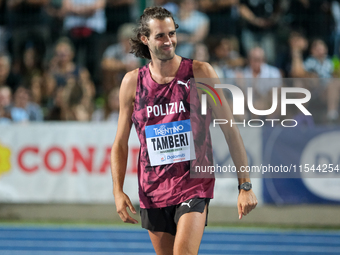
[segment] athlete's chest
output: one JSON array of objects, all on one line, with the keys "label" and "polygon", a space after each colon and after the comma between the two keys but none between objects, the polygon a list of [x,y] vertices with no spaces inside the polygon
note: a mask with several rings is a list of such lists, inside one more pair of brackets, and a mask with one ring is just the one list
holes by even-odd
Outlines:
[{"label": "athlete's chest", "polygon": [[148,118],[163,116],[175,115],[189,111],[190,97],[190,81],[184,81],[176,80],[166,85],[161,84],[157,85],[153,84],[142,84],[141,92],[136,99],[136,102],[141,106],[140,110],[144,110]]}]

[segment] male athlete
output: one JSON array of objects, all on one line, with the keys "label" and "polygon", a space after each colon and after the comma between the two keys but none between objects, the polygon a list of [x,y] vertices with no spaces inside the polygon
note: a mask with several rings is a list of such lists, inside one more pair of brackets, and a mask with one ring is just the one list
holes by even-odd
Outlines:
[{"label": "male athlete", "polygon": [[[136,213],[129,198],[123,191],[123,186],[126,169],[128,153],[128,140],[132,123],[134,123],[141,145],[138,164],[138,177],[142,227],[148,229],[151,240],[157,255],[182,255],[197,254],[206,223],[209,200],[213,197],[214,178],[190,178],[190,164],[198,164],[207,165],[212,164],[212,153],[210,136],[207,132],[210,123],[209,118],[198,117],[190,119],[190,107],[200,107],[199,96],[194,84],[190,84],[190,78],[218,78],[210,64],[180,57],[174,53],[177,44],[176,33],[176,25],[170,12],[160,7],[153,7],[145,9],[139,21],[136,38],[131,40],[132,50],[135,56],[150,59],[150,63],[143,67],[127,73],[122,81],[120,93],[120,110],[116,137],[112,148],[111,161],[113,184],[113,191],[117,211],[123,221],[127,223],[139,223],[130,216],[126,208],[128,207],[132,213]],[[222,129],[229,147],[232,158],[237,169],[248,164],[242,139],[236,126],[222,125]],[[239,188],[238,207],[239,218],[249,213],[257,204],[257,199],[251,188],[249,176],[242,177],[238,176]],[[222,119],[234,119],[221,89],[216,89],[222,101],[223,109],[219,108],[208,99],[208,103],[216,117]],[[155,139],[161,139],[162,143],[170,148],[175,146],[177,151],[183,152],[181,159],[176,156],[162,157],[157,151],[161,145]],[[172,129],[180,124],[186,131],[174,135],[164,131]],[[203,133],[204,140],[197,146],[197,137]],[[197,95],[190,97],[190,92],[195,91]],[[190,153],[184,153],[189,148]]]}]

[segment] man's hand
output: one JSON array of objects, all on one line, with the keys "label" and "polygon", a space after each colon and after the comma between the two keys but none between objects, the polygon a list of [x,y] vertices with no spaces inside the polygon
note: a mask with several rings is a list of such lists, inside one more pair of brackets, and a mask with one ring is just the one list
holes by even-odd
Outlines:
[{"label": "man's hand", "polygon": [[131,202],[129,198],[124,192],[119,192],[121,193],[116,193],[114,194],[116,207],[118,213],[123,222],[128,223],[137,224],[138,222],[138,221],[132,218],[128,213],[126,208],[129,207],[130,211],[134,214],[136,214],[136,211]]},{"label": "man's hand", "polygon": [[237,206],[238,208],[239,219],[242,219],[242,215],[246,215],[252,210],[255,208],[258,202],[256,197],[252,190],[246,191],[242,189],[241,189],[239,193]]}]

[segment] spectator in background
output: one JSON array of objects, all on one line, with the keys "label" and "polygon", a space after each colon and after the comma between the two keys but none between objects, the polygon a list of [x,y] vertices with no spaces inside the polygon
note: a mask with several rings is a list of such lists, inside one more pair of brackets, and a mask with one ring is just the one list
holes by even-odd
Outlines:
[{"label": "spectator in background", "polygon": [[36,104],[40,106],[42,105],[43,101],[43,94],[44,90],[43,89],[44,79],[43,77],[38,75],[33,75],[29,81],[29,83],[25,84],[25,87],[29,89],[31,94],[31,101]]},{"label": "spectator in background", "polygon": [[91,78],[87,69],[79,66],[73,61],[75,53],[74,54],[74,49],[73,45],[69,39],[65,37],[58,39],[56,44],[54,52],[54,56],[50,62],[50,66],[49,73],[52,79],[49,85],[48,90],[51,94],[57,88],[66,86],[69,79],[80,80],[84,81],[86,83],[92,84]]},{"label": "spectator in background", "polygon": [[304,67],[306,72],[307,72],[307,76],[321,78],[318,84],[308,89],[312,90],[312,95],[317,94],[321,100],[320,101],[324,102],[327,106],[327,121],[333,121],[337,120],[339,116],[338,112],[339,100],[339,95],[340,91],[339,86],[339,82],[336,80],[328,80],[333,77],[334,68],[333,63],[328,56],[328,49],[324,41],[317,39],[312,42],[311,47],[311,56],[308,57],[304,63]]},{"label": "spectator in background", "polygon": [[205,44],[201,43],[197,43],[194,48],[194,50],[193,54],[191,58],[196,60],[198,61],[205,62],[209,62],[210,60],[210,56],[208,48]]},{"label": "spectator in background", "polygon": [[175,20],[179,27],[176,31],[177,37],[177,41],[176,54],[188,58],[192,56],[194,49],[195,44],[204,41],[208,34],[209,30],[209,19],[207,15],[197,10],[197,4],[195,0],[182,0],[179,5],[179,12],[174,16]]},{"label": "spectator in background", "polygon": [[131,22],[132,18],[132,14],[131,12],[133,3],[136,2],[133,0],[106,0],[106,6],[105,11],[107,19],[107,31],[108,33],[116,35],[119,27],[124,24],[127,23]]},{"label": "spectator in background", "polygon": [[318,79],[309,79],[308,82],[295,81],[294,86],[299,87],[303,87],[307,89],[311,92],[311,98],[309,106],[311,111],[317,122],[323,122],[327,120],[323,117],[326,115],[323,109],[327,107],[327,116],[328,120],[332,120],[337,118],[336,112],[333,111],[336,104],[333,100],[336,100],[331,93],[330,84],[334,68],[333,63],[326,53],[328,53],[328,49],[324,41],[320,39],[316,39],[312,41],[310,51],[310,56],[303,62],[301,54],[294,57],[295,65],[292,66],[292,73],[294,77],[303,78],[320,78]]},{"label": "spectator in background", "polygon": [[61,106],[62,114],[62,119],[68,121],[90,121],[93,110],[93,106],[94,92],[93,88],[87,83],[82,80],[69,79],[66,86],[62,90],[62,98]]},{"label": "spectator in background", "polygon": [[[43,115],[41,107],[35,103],[31,101],[31,95],[29,90],[24,87],[20,86],[15,92],[14,94],[14,98],[13,103],[9,107],[13,121],[17,122],[36,121],[43,121]],[[23,109],[25,113],[22,112]]]},{"label": "spectator in background", "polygon": [[11,104],[11,90],[9,87],[3,86],[4,87],[0,87],[0,125],[3,124],[7,124],[11,123],[11,117],[8,111],[6,111],[8,106]]},{"label": "spectator in background", "polygon": [[135,27],[135,25],[131,23],[126,23],[121,26],[118,30],[118,43],[110,46],[104,52],[102,61],[101,65],[103,72],[103,92],[108,93],[111,89],[120,85],[122,79],[126,73],[134,69],[138,68],[140,64],[138,59],[132,54],[130,54],[130,46],[129,39],[134,36],[133,30]]},{"label": "spectator in background", "polygon": [[41,78],[44,76],[43,57],[40,53],[37,45],[33,45],[31,42],[27,42],[23,54],[20,59],[19,68],[20,72],[21,84],[26,85],[30,90],[30,85],[29,85],[32,79],[32,78],[37,76]]},{"label": "spectator in background", "polygon": [[298,78],[319,78],[326,79],[331,78],[333,74],[334,68],[332,60],[328,56],[328,48],[324,41],[320,39],[316,39],[311,42],[310,54],[304,62],[302,57],[301,51],[306,47],[304,42],[300,40],[301,41],[292,41],[295,46],[294,47],[295,50],[292,55],[293,59],[291,73],[293,77]]},{"label": "spectator in background", "polygon": [[272,64],[275,62],[276,49],[275,48],[275,38],[273,30],[277,24],[279,20],[281,9],[280,11],[280,6],[281,0],[273,1],[275,0],[240,0],[239,13],[240,11],[241,16],[246,22],[246,27],[242,31],[242,43],[245,51],[248,52],[257,45],[263,48],[266,54],[267,61]]},{"label": "spectator in background", "polygon": [[0,87],[1,106],[4,108],[6,108],[10,106],[12,101],[12,93],[11,89],[7,86],[2,86],[4,87]]},{"label": "spectator in background", "polygon": [[67,85],[64,87],[60,87],[56,89],[54,98],[53,99],[53,106],[50,110],[47,119],[51,121],[90,121],[93,109],[93,105],[92,103],[94,94],[92,89],[85,83],[81,80],[76,80],[72,78],[67,80]]},{"label": "spectator in background", "polygon": [[50,0],[47,6],[46,7],[46,12],[49,16],[50,20],[49,21],[49,26],[51,30],[51,35],[52,43],[54,43],[62,34],[63,26],[63,22],[65,14],[63,6],[63,0]]},{"label": "spectator in background", "polygon": [[240,68],[245,64],[245,60],[241,57],[237,49],[235,51],[234,49],[238,43],[237,41],[233,43],[233,40],[238,40],[235,38],[229,38],[223,37],[218,39],[216,44],[214,45],[212,50],[213,52],[212,64],[215,70],[220,78],[235,78],[236,73],[234,71]]},{"label": "spectator in background", "polygon": [[[95,94],[95,90],[89,74],[86,68],[82,68],[73,62],[74,52],[71,41],[67,38],[61,38],[57,43],[55,47],[54,57],[52,59],[50,65],[48,82],[46,82],[44,93],[46,99],[49,103],[49,108],[51,112],[47,118],[51,120],[68,120],[74,117],[72,114],[66,114],[69,106],[75,103],[79,104],[79,100],[86,105],[86,108],[90,108],[91,102],[90,102]],[[73,94],[78,94],[78,99],[73,99]],[[83,115],[78,118],[83,119]],[[83,100],[83,96],[87,98]]]},{"label": "spectator in background", "polygon": [[[263,49],[259,47],[254,47],[248,54],[248,66],[245,67],[242,73],[243,80],[238,79],[239,85],[245,92],[248,86],[253,88],[253,105],[255,109],[262,110],[266,110],[271,108],[272,102],[272,88],[275,87],[277,88],[281,86],[281,75],[279,69],[266,63],[265,60],[265,53]],[[264,78],[271,78],[269,79],[262,79]]]},{"label": "spectator in background", "polygon": [[[280,71],[277,68],[266,63],[266,57],[265,53],[263,49],[259,47],[255,47],[249,51],[248,56],[248,66],[244,68],[243,73],[243,77],[246,78],[273,78],[280,79],[281,77]],[[266,92],[266,88],[262,88],[265,90]]]},{"label": "spectator in background", "polygon": [[0,52],[7,50],[7,45],[6,26],[6,13],[7,15],[6,8],[6,0],[0,0]]},{"label": "spectator in background", "polygon": [[80,55],[81,49],[85,51],[85,64],[91,75],[92,79],[97,83],[99,78],[97,75],[97,69],[99,58],[97,51],[98,49],[98,42],[100,34],[104,33],[106,29],[105,4],[105,0],[63,0],[63,7],[65,12],[64,27],[69,37],[72,41],[75,47],[76,57],[76,62],[80,65]]},{"label": "spectator in background", "polygon": [[312,42],[311,47],[311,54],[304,62],[304,68],[307,73],[308,76],[322,78],[331,78],[334,70],[333,64],[330,58],[328,58],[328,50],[327,46],[324,41],[320,39],[316,39]]},{"label": "spectator in background", "polygon": [[239,3],[239,0],[229,0],[219,1],[203,0],[199,0],[199,9],[208,15],[210,22],[209,35],[231,35],[236,36],[238,33],[237,28],[238,30],[238,21],[239,15],[238,17],[237,7]]},{"label": "spectator in background", "polygon": [[43,56],[39,54],[39,49],[34,45],[28,42],[24,51],[20,59],[20,63],[19,67],[20,73],[17,77],[21,78],[20,79],[21,86],[25,87],[29,91],[30,95],[30,100],[36,104],[41,105],[43,99],[43,95],[44,85],[46,85],[47,74],[43,65]]},{"label": "spectator in background", "polygon": [[276,66],[280,69],[282,76],[287,78],[290,77],[301,77],[304,71],[303,66],[304,56],[308,48],[308,40],[301,31],[291,31],[289,36],[288,43],[289,48],[284,51],[278,55],[277,60],[277,64]]},{"label": "spectator in background", "polygon": [[178,12],[179,8],[177,4],[176,5],[175,1],[169,0],[154,0],[153,3],[154,1],[154,6],[159,6],[164,8],[168,10],[169,11],[174,15]]},{"label": "spectator in background", "polygon": [[13,92],[17,87],[20,82],[20,76],[16,75],[14,75],[11,71],[11,59],[9,55],[5,52],[1,52],[0,50],[0,87],[6,85],[10,87]]},{"label": "spectator in background", "polygon": [[0,52],[0,87],[6,86],[7,84],[7,80],[10,73],[10,65],[11,65],[10,61],[10,57],[6,53]]},{"label": "spectator in background", "polygon": [[92,121],[97,121],[95,122],[102,121],[118,121],[119,105],[119,88],[117,87],[113,88],[107,95],[107,99],[106,97],[104,108],[100,109],[97,109],[92,115]]},{"label": "spectator in background", "polygon": [[20,56],[22,56],[23,52],[26,47],[26,42],[30,41],[39,48],[39,53],[44,59],[49,42],[50,33],[49,32],[49,28],[46,21],[46,17],[44,14],[44,8],[49,0],[11,0],[7,2],[8,8],[8,12],[9,28],[12,35],[13,45],[14,69],[14,73],[19,73],[19,68]]}]

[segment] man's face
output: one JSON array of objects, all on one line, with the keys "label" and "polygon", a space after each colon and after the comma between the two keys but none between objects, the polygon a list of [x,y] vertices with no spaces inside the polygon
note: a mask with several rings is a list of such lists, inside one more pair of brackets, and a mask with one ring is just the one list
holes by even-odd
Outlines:
[{"label": "man's face", "polygon": [[10,66],[8,61],[7,58],[3,57],[0,57],[0,84],[3,83],[5,83],[10,71]]},{"label": "man's face", "polygon": [[15,105],[18,107],[25,108],[29,100],[29,95],[27,89],[21,87],[19,88],[18,88],[14,95]]},{"label": "man's face", "polygon": [[251,68],[254,72],[260,72],[261,68],[261,66],[264,62],[264,55],[263,51],[257,48],[251,51],[249,55],[249,64]]},{"label": "man's face", "polygon": [[220,59],[227,59],[229,56],[230,51],[230,47],[229,43],[226,39],[222,39],[221,43],[216,47],[215,52],[216,56]]},{"label": "man's face", "polygon": [[11,92],[10,90],[5,88],[1,88],[0,91],[0,107],[5,107],[9,105],[10,105],[11,101]]},{"label": "man's face", "polygon": [[71,48],[68,44],[64,43],[61,43],[57,45],[55,51],[55,55],[57,59],[57,61],[61,64],[65,64],[71,62],[73,58],[73,53]]},{"label": "man's face", "polygon": [[175,50],[177,43],[175,27],[173,20],[170,18],[165,18],[164,20],[152,19],[149,21],[150,35],[148,39],[143,41],[148,43],[149,50],[151,55],[163,61],[170,60],[175,56]]},{"label": "man's face", "polygon": [[322,59],[326,57],[327,55],[327,49],[325,45],[323,43],[319,42],[315,44],[311,50],[311,55],[316,58],[318,59]]}]

